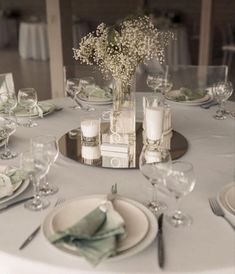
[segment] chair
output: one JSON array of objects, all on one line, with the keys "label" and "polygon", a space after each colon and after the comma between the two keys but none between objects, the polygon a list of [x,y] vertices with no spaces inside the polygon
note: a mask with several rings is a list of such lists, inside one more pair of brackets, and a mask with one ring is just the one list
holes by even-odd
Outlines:
[{"label": "chair", "polygon": [[173,85],[173,90],[179,89],[183,87],[188,88],[192,90],[201,89],[205,89],[212,86],[215,83],[221,81],[226,81],[228,76],[228,67],[226,66],[208,66],[198,65],[200,66],[192,65],[180,65],[176,66],[167,66],[167,72],[165,73],[169,73],[171,81],[172,81]]},{"label": "chair", "polygon": [[13,77],[12,73],[6,73],[4,74],[0,74],[0,93],[4,93],[6,92],[10,93],[15,92]]}]

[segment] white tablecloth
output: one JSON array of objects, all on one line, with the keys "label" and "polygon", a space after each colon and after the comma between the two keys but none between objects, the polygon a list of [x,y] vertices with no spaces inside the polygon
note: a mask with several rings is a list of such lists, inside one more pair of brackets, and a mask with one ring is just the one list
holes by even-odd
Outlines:
[{"label": "white tablecloth", "polygon": [[174,66],[179,65],[187,65],[191,64],[191,58],[189,50],[188,39],[186,28],[182,26],[181,26],[173,28],[169,30],[173,32],[175,38],[170,43],[167,49],[166,54],[166,64]]},{"label": "white tablecloth", "polygon": [[22,58],[29,59],[29,58],[41,60],[47,60],[49,57],[48,41],[47,34],[47,24],[42,22],[21,22],[20,24],[19,35],[19,53]]},{"label": "white tablecloth", "polygon": [[[220,122],[211,118],[216,109],[205,110],[198,107],[177,106],[172,104],[173,124],[174,129],[183,134],[189,142],[189,149],[182,159],[193,163],[197,180],[195,190],[182,200],[182,208],[192,216],[194,220],[193,225],[187,228],[175,229],[164,222],[164,231],[166,255],[166,265],[163,271],[159,269],[157,259],[157,246],[155,240],[147,249],[132,257],[120,261],[104,263],[94,268],[82,259],[68,255],[56,249],[47,242],[41,232],[28,247],[21,251],[17,249],[25,239],[43,220],[46,215],[52,208],[56,198],[62,196],[68,198],[77,197],[83,195],[107,193],[114,181],[118,183],[119,194],[144,202],[148,199],[143,185],[148,183],[138,170],[115,170],[89,167],[79,164],[60,155],[56,163],[49,173],[49,180],[59,186],[60,190],[58,194],[50,198],[52,206],[43,212],[36,213],[28,211],[21,205],[4,212],[0,213],[0,274],[41,274],[112,273],[126,274],[137,273],[156,273],[163,272],[167,274],[179,273],[234,274],[235,266],[234,256],[235,252],[234,237],[234,231],[223,218],[215,217],[210,210],[208,203],[208,198],[217,194],[225,185],[234,180],[234,139],[235,131],[234,122],[231,118]],[[54,102],[59,105],[63,105],[64,109],[38,120],[39,126],[34,128],[18,128],[16,132],[11,138],[10,147],[20,153],[28,149],[29,145],[29,139],[40,134],[55,134],[58,138],[71,129],[79,126],[79,120],[83,112],[69,108],[73,103],[68,98],[54,99]],[[19,158],[8,161],[1,161],[0,164],[8,164],[15,165],[19,163]],[[97,107],[97,115],[105,108]],[[139,99],[137,110],[140,110],[141,104]],[[235,103],[230,103],[229,108],[235,107]],[[137,111],[137,118],[141,116],[141,112]],[[137,97],[141,99],[141,92]]]},{"label": "white tablecloth", "polygon": [[11,19],[3,18],[4,19],[0,19],[0,48],[3,48],[9,46],[16,46],[17,42],[17,22],[15,19]]}]

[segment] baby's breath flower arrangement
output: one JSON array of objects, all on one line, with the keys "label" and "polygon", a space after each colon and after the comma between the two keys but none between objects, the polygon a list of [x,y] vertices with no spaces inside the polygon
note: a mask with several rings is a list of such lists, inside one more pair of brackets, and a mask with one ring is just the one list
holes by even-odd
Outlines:
[{"label": "baby's breath flower arrangement", "polygon": [[94,64],[98,65],[102,73],[106,76],[111,74],[114,79],[118,79],[127,84],[131,84],[131,81],[138,65],[154,57],[158,59],[161,64],[164,60],[164,50],[169,41],[172,36],[172,32],[162,32],[157,30],[151,22],[149,17],[145,16],[139,16],[126,19],[119,24],[111,26],[106,26],[103,22],[98,26],[95,32],[90,33],[81,40],[80,47],[77,49],[73,49],[75,59],[87,64],[93,65]]}]

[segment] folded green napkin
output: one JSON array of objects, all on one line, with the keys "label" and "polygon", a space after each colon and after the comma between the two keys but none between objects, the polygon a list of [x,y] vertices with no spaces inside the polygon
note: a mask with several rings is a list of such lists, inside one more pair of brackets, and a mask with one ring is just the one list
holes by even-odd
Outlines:
[{"label": "folded green napkin", "polygon": [[107,88],[109,87],[103,89],[96,85],[87,85],[85,89],[84,89],[79,93],[79,97],[83,98],[81,99],[94,100],[111,100],[112,98],[112,92],[111,88]]},{"label": "folded green napkin", "polygon": [[117,253],[117,242],[121,239],[126,237],[125,227],[123,218],[119,214],[113,207],[114,206],[109,206],[107,211],[104,211],[101,206],[93,210],[71,227],[63,231],[58,232],[50,237],[50,241],[59,247],[63,247],[65,243],[66,244],[78,249],[79,254],[82,256],[94,266],[101,262],[103,260]]},{"label": "folded green napkin", "polygon": [[[39,117],[43,117],[43,113],[44,114],[50,111],[53,106],[52,104],[40,103],[36,105],[33,110],[32,115],[38,115]],[[29,110],[24,108],[24,107],[18,104],[14,110],[16,114],[17,115],[21,115],[28,116],[29,114]]]},{"label": "folded green napkin", "polygon": [[6,174],[10,179],[13,186],[17,184],[26,178],[26,173],[22,170],[18,169],[15,169],[11,170],[7,172],[6,173]]},{"label": "folded green napkin", "polygon": [[207,91],[206,90],[198,89],[192,90],[188,88],[180,88],[179,93],[178,95],[171,96],[170,94],[171,99],[177,102],[186,101],[191,101],[203,98],[207,93]]},{"label": "folded green napkin", "polygon": [[24,172],[21,170],[11,170],[4,173],[0,173],[0,199],[6,197],[6,196],[10,196],[13,194],[15,190],[19,188],[19,187],[22,183],[23,180],[26,176],[25,172]]}]

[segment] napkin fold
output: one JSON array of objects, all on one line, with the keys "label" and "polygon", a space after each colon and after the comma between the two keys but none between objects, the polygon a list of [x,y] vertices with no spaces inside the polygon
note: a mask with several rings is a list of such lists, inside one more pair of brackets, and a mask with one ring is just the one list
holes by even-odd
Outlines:
[{"label": "napkin fold", "polygon": [[84,97],[88,100],[105,100],[112,99],[112,92],[111,88],[107,88],[109,87],[103,89],[98,86],[93,84],[94,85],[87,85],[85,89],[84,89],[79,93],[80,97]]},{"label": "napkin fold", "polygon": [[99,206],[93,210],[80,220],[72,226],[63,231],[60,231],[51,236],[50,241],[59,247],[62,247],[66,244],[78,250],[79,254],[85,258],[89,262],[94,266],[98,264],[103,260],[117,253],[117,242],[122,239],[126,237],[125,227],[123,218],[120,215],[112,206],[109,206],[107,211],[103,210],[103,206]]},{"label": "napkin fold", "polygon": [[7,171],[7,167],[5,171],[2,170],[2,167],[0,170],[1,173],[0,174],[0,198],[6,197],[7,196],[11,196],[13,193],[18,187],[22,182],[22,181],[25,177],[25,173],[21,170],[15,170],[15,169]]},{"label": "napkin fold", "polygon": [[[33,109],[32,115],[33,113],[33,115],[37,115],[42,118],[44,114],[48,112],[52,107],[52,105],[48,104],[44,104],[41,103],[37,104]],[[29,113],[28,109],[26,109],[22,106],[18,104],[14,111],[15,111],[16,115],[19,114],[17,115],[22,115],[29,114]]]}]

